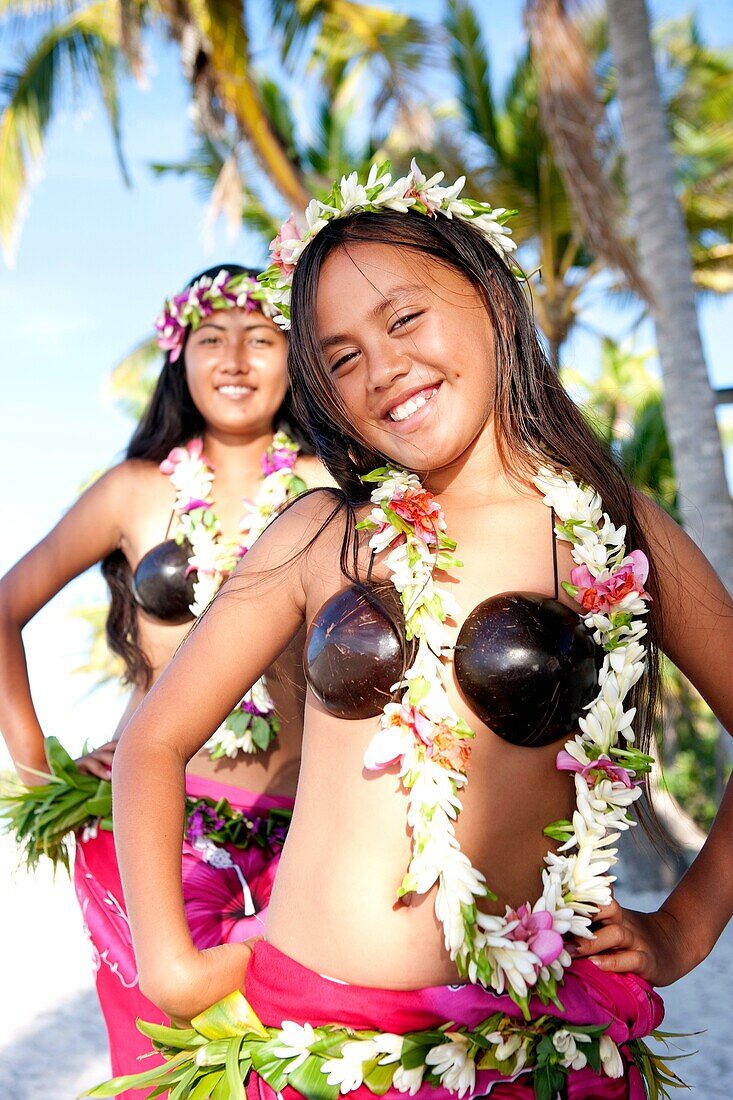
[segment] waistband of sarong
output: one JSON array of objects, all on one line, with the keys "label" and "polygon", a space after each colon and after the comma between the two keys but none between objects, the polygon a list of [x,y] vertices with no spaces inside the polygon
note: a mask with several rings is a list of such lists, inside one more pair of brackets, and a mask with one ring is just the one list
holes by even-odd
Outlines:
[{"label": "waistband of sarong", "polygon": [[295,800],[288,797],[255,792],[210,778],[186,772],[186,795],[191,798],[209,798],[215,801],[226,799],[234,809],[257,815],[266,814],[269,810],[283,808],[292,809]]},{"label": "waistband of sarong", "polygon": [[[399,1034],[441,1026],[448,1021],[472,1028],[499,1011],[518,1019],[522,1013],[509,997],[470,983],[426,987],[410,990],[395,990],[349,984],[320,975],[280,951],[268,941],[256,941],[245,978],[245,995],[260,1019],[268,1026],[281,1026],[284,1019],[314,1026],[336,1024],[356,1029],[387,1031]],[[576,960],[566,973],[565,980],[558,992],[562,1006],[544,1005],[534,997],[530,1002],[530,1016],[552,1015],[573,1024],[606,1026],[608,1035],[618,1044],[646,1035],[659,1026],[664,1015],[662,998],[638,975],[607,973],[586,960]]]}]

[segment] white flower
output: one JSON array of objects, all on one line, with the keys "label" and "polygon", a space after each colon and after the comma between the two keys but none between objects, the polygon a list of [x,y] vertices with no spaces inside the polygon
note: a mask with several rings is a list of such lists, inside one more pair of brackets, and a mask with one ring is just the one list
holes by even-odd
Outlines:
[{"label": "white flower", "polygon": [[553,1045],[561,1057],[561,1065],[576,1070],[584,1068],[587,1063],[587,1056],[577,1049],[577,1042],[590,1042],[590,1037],[580,1032],[571,1033],[563,1028],[553,1034],[552,1039]]},{"label": "white flower", "polygon": [[519,1033],[515,1032],[505,1039],[500,1032],[495,1032],[488,1035],[487,1039],[497,1045],[494,1054],[497,1061],[505,1061],[518,1051],[522,1043],[522,1039]]},{"label": "white flower", "polygon": [[249,692],[245,694],[243,701],[251,701],[261,711],[266,712],[274,710],[275,706],[267,687],[265,678],[261,677],[253,685]]},{"label": "white flower", "polygon": [[422,1065],[408,1069],[400,1065],[395,1071],[392,1083],[393,1087],[401,1093],[409,1093],[412,1097],[418,1092],[421,1086],[426,1067]]},{"label": "white flower", "polygon": [[332,1086],[337,1085],[343,1095],[360,1087],[363,1082],[364,1064],[376,1058],[378,1052],[374,1039],[349,1041],[343,1045],[341,1056],[326,1060],[321,1067],[322,1072],[327,1074],[327,1083]]},{"label": "white flower", "polygon": [[476,1064],[468,1049],[469,1041],[467,1037],[455,1032],[446,1032],[452,1040],[430,1049],[426,1056],[426,1064],[433,1067],[435,1073],[439,1076],[441,1083],[448,1091],[457,1093],[460,1098],[475,1087]]},{"label": "white flower", "polygon": [[316,1037],[313,1027],[308,1023],[301,1025],[291,1021],[284,1020],[278,1035],[281,1045],[273,1049],[273,1055],[285,1059],[294,1059],[282,1070],[286,1075],[294,1071],[304,1063],[310,1053],[311,1047],[316,1042]]},{"label": "white flower", "polygon": [[210,737],[205,746],[209,752],[219,749],[228,757],[232,759],[236,758],[239,751],[248,752],[254,752],[256,747],[249,729],[240,737],[224,724]]},{"label": "white flower", "polygon": [[606,1075],[612,1078],[619,1078],[623,1077],[624,1071],[624,1065],[616,1043],[607,1035],[600,1036],[600,1056],[603,1070]]},{"label": "white flower", "polygon": [[374,1036],[374,1041],[377,1051],[384,1055],[379,1060],[379,1065],[385,1065],[393,1063],[397,1061],[401,1058],[404,1044],[404,1036],[392,1033],[382,1033]]}]

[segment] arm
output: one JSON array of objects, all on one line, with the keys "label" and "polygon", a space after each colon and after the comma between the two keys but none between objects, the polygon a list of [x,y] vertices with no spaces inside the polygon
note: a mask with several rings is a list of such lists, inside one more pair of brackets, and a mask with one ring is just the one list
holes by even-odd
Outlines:
[{"label": "arm", "polygon": [[24,769],[24,765],[42,771],[47,770],[42,731],[33,705],[21,630],[67,583],[120,545],[121,533],[119,517],[124,514],[129,478],[127,463],[110,471],[89,488],[49,534],[16,564],[0,581],[0,727],[19,775],[29,786],[44,781]]},{"label": "arm", "polygon": [[241,985],[248,955],[246,944],[228,944],[201,952],[194,948],[184,914],[181,878],[181,841],[184,827],[185,767],[242,696],[284,650],[304,621],[305,595],[303,580],[309,555],[296,553],[319,530],[314,514],[320,494],[313,494],[290,508],[265,531],[204,614],[124,730],[113,761],[114,828],[125,896],[131,923],[141,989],[171,1017],[188,1019]]},{"label": "arm", "polygon": [[[636,970],[655,984],[666,985],[684,975],[708,955],[733,913],[733,789],[729,783],[709,836],[694,862],[656,914],[638,914],[623,910],[615,903],[597,915],[602,924],[593,943],[578,949],[578,955],[591,955],[603,970]],[[645,498],[641,502],[641,513],[659,572],[663,617],[663,650],[701,694],[724,728],[733,733],[733,600],[701,551],[668,515]]]}]

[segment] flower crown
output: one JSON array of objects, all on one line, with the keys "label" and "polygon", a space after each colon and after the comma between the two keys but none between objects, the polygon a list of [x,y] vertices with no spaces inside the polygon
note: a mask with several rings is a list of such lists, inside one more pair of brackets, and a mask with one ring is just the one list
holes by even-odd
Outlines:
[{"label": "flower crown", "polygon": [[181,354],[185,338],[185,331],[189,326],[194,332],[204,319],[217,310],[242,308],[249,312],[258,309],[271,319],[277,311],[270,303],[259,281],[242,272],[232,276],[223,268],[214,278],[204,275],[194,282],[190,287],[174,297],[165,301],[163,309],[154,322],[157,333],[157,342],[162,351],[170,352],[170,362],[176,362]]},{"label": "flower crown", "polygon": [[356,171],[333,185],[325,203],[313,198],[304,212],[307,228],[302,233],[292,212],[270,245],[272,263],[259,277],[261,285],[267,289],[268,299],[276,311],[274,319],[282,329],[290,329],[290,304],[293,272],[306,245],[331,221],[358,213],[377,213],[388,210],[404,213],[411,211],[432,217],[441,214],[450,219],[455,217],[468,221],[481,232],[500,255],[505,256],[517,247],[505,222],[518,211],[492,207],[487,203],[459,197],[465,183],[465,175],[446,188],[440,185],[445,173],[439,172],[427,179],[413,158],[410,173],[393,182],[389,162],[371,166],[366,183],[360,183]]}]

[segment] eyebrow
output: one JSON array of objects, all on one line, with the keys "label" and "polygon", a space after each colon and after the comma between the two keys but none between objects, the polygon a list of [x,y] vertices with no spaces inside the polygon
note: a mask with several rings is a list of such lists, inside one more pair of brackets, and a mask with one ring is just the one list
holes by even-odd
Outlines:
[{"label": "eyebrow", "polygon": [[[221,332],[227,332],[226,326],[221,325],[209,320],[206,320],[199,325],[196,331],[198,332],[207,327],[211,327]],[[254,324],[247,324],[244,326],[248,332],[260,328],[264,328],[270,331],[273,331],[270,325],[263,321],[259,321]]]},{"label": "eyebrow", "polygon": [[[378,304],[371,309],[368,315],[368,319],[377,319],[393,306],[397,299],[415,291],[425,289],[425,284],[409,284],[390,289]],[[348,342],[350,335],[341,333],[330,336],[320,342],[322,350],[326,350],[339,343]]]}]

